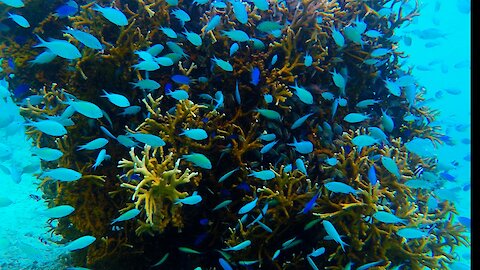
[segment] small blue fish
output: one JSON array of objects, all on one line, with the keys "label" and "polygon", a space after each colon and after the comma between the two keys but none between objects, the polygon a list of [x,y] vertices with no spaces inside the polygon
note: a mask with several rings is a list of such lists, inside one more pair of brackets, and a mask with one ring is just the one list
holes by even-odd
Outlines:
[{"label": "small blue fish", "polygon": [[30,60],[29,63],[34,64],[44,64],[49,63],[54,60],[57,55],[49,50],[48,49],[36,56],[34,60]]},{"label": "small blue fish", "polygon": [[185,22],[187,22],[191,20],[191,17],[184,11],[180,9],[173,9],[171,12],[171,14],[177,18],[180,22],[182,27],[184,26]]},{"label": "small blue fish", "polygon": [[113,104],[119,107],[125,108],[130,106],[130,102],[129,101],[125,96],[119,94],[111,93],[106,92],[108,91],[102,90],[104,93],[105,94],[100,97],[105,97]]},{"label": "small blue fish", "polygon": [[172,29],[168,27],[159,27],[158,29],[162,31],[167,37],[172,38],[174,39],[178,37],[177,33]]},{"label": "small blue fish", "polygon": [[238,42],[245,42],[249,40],[250,40],[250,38],[247,33],[241,30],[230,30],[226,31],[222,30],[222,35],[225,36],[226,36],[233,41]]},{"label": "small blue fish", "polygon": [[378,143],[378,140],[368,135],[358,135],[352,139],[352,143],[356,146],[359,147],[359,152],[360,152],[362,147],[371,146]]},{"label": "small blue fish", "polygon": [[198,195],[197,191],[194,191],[192,195],[184,198],[182,199],[177,199],[174,204],[178,204],[180,203],[189,205],[193,205],[197,204],[202,201],[202,197],[199,195]]},{"label": "small blue fish", "polygon": [[238,80],[236,80],[235,93],[235,99],[237,103],[237,104],[241,105],[241,98],[239,89]]},{"label": "small blue fish", "polygon": [[111,225],[115,223],[132,219],[136,217],[141,211],[135,208],[124,213],[117,218],[115,219],[110,223]]},{"label": "small blue fish", "polygon": [[301,126],[307,119],[309,117],[312,115],[313,115],[313,113],[309,113],[299,118],[292,124],[291,128],[292,130],[297,128]]},{"label": "small blue fish", "polygon": [[278,141],[277,139],[277,141],[273,141],[267,144],[261,148],[260,153],[263,154],[267,153],[268,152],[275,146]]},{"label": "small blue fish", "polygon": [[383,263],[383,260],[380,260],[378,261],[365,264],[362,265],[357,268],[356,270],[366,270],[371,268],[372,267],[379,265],[379,264]]},{"label": "small blue fish", "polygon": [[73,251],[85,248],[86,247],[93,243],[96,239],[95,237],[87,235],[76,239],[66,244],[65,245],[63,248],[70,252]]},{"label": "small blue fish", "polygon": [[307,154],[312,152],[313,150],[313,144],[309,141],[302,141],[298,142],[295,137],[293,143],[289,143],[286,145],[291,146],[293,146],[297,152],[301,153],[302,154]]},{"label": "small blue fish", "polygon": [[395,82],[388,79],[386,79],[385,81],[384,79],[385,86],[391,94],[398,97],[401,96],[401,90],[400,86],[398,86]]},{"label": "small blue fish", "polygon": [[325,159],[325,163],[329,165],[330,166],[336,166],[334,165],[338,164],[338,159],[334,157],[329,158]]},{"label": "small blue fish", "polygon": [[53,219],[65,217],[69,215],[73,212],[74,212],[75,208],[69,205],[60,205],[40,211],[39,213],[43,216],[50,218],[55,218]]},{"label": "small blue fish", "polygon": [[0,0],[0,2],[1,2],[9,6],[17,8],[24,7],[24,4],[22,0]]},{"label": "small blue fish", "polygon": [[345,251],[344,245],[347,245],[341,238],[337,231],[331,222],[327,221],[328,220],[323,220],[322,223],[328,235],[332,239],[336,242],[340,244],[343,251]]},{"label": "small blue fish", "polygon": [[265,133],[261,135],[258,138],[265,141],[271,141],[275,140],[276,136],[275,134],[269,134]]},{"label": "small blue fish", "polygon": [[254,67],[253,69],[252,67],[251,76],[251,81],[250,81],[253,85],[257,86],[259,82],[260,78],[260,69],[258,67]]},{"label": "small blue fish", "polygon": [[53,14],[60,18],[62,18],[75,15],[78,11],[78,5],[75,1],[71,0],[66,3],[60,6],[55,10],[57,12]]},{"label": "small blue fish", "polygon": [[343,36],[340,32],[339,30],[338,30],[334,27],[331,28],[332,34],[332,36],[337,46],[341,48],[344,47],[345,43],[345,40]]},{"label": "small blue fish", "polygon": [[306,204],[303,209],[302,209],[300,213],[305,214],[306,214],[312,209],[317,205],[316,201],[320,195],[318,191]]},{"label": "small blue fish", "polygon": [[259,179],[264,180],[270,180],[274,178],[275,178],[275,174],[273,171],[269,170],[264,170],[260,171],[251,171],[253,172],[247,175],[248,176],[252,176]]},{"label": "small blue fish", "polygon": [[206,33],[213,30],[220,24],[221,20],[221,19],[220,15],[217,15],[213,16],[204,28],[203,30],[202,28],[202,33]]},{"label": "small blue fish", "polygon": [[221,249],[224,251],[236,251],[244,249],[247,247],[251,245],[251,241],[249,240],[245,240],[247,241],[244,241],[232,247],[228,248]]},{"label": "small blue fish", "polygon": [[211,60],[219,67],[223,70],[226,71],[230,72],[233,71],[233,66],[227,61],[214,57]]},{"label": "small blue fish", "polygon": [[254,200],[246,204],[239,209],[238,214],[242,215],[247,213],[249,212],[255,207],[258,200],[257,196]]},{"label": "small blue fish", "polygon": [[269,2],[266,0],[253,0],[253,2],[256,8],[257,7],[259,10],[264,11],[265,11],[269,9]]},{"label": "small blue fish", "polygon": [[274,54],[271,60],[270,67],[273,67],[276,63],[278,59],[278,55],[275,54],[275,56]]},{"label": "small blue fish", "polygon": [[307,67],[311,66],[313,62],[313,60],[312,56],[307,53],[309,52],[306,52],[306,54],[304,58],[304,65]]},{"label": "small blue fish", "polygon": [[389,224],[401,223],[405,225],[407,224],[407,221],[408,220],[399,218],[393,214],[385,211],[378,211],[372,215],[372,217],[381,222]]},{"label": "small blue fish", "polygon": [[94,170],[99,166],[100,166],[103,161],[109,158],[110,158],[110,156],[106,154],[106,150],[102,148],[97,156],[95,163],[92,166],[93,170]]},{"label": "small blue fish", "polygon": [[171,78],[174,82],[179,84],[188,85],[190,84],[190,78],[188,76],[182,75],[180,75],[176,74],[178,75],[173,75]]},{"label": "small blue fish", "polygon": [[57,168],[46,171],[44,171],[39,177],[43,178],[47,177],[57,181],[66,182],[70,182],[78,180],[82,177],[81,173],[71,169],[67,168]]},{"label": "small blue fish", "polygon": [[57,149],[50,148],[46,147],[42,148],[36,148],[36,147],[30,150],[35,155],[39,157],[41,159],[45,161],[54,161],[58,159],[62,156],[63,156],[63,152]]},{"label": "small blue fish", "polygon": [[8,13],[8,17],[14,21],[15,23],[24,28],[29,28],[30,26],[30,25],[26,18],[23,17],[23,16],[11,13]]},{"label": "small blue fish", "polygon": [[345,92],[346,82],[345,78],[339,73],[335,71],[337,70],[335,68],[333,72],[329,72],[332,74],[332,79],[334,83],[340,90],[340,95],[345,96]]},{"label": "small blue fish", "polygon": [[345,121],[349,123],[357,123],[370,119],[370,115],[362,114],[364,113],[349,113],[342,119]]},{"label": "small blue fish", "polygon": [[143,143],[149,145],[153,147],[160,147],[165,145],[165,141],[163,141],[163,139],[158,136],[151,134],[135,133],[137,134],[130,134],[127,136],[131,137],[135,138],[134,139]]},{"label": "small blue fish", "polygon": [[220,203],[211,210],[214,211],[215,211],[226,207],[234,201],[231,200],[226,200]]},{"label": "small blue fish", "polygon": [[233,10],[236,20],[238,20],[240,23],[245,24],[248,22],[248,14],[245,6],[242,1],[238,0],[231,0],[231,3],[233,7]]},{"label": "small blue fish", "polygon": [[201,36],[196,33],[185,30],[183,33],[186,37],[189,42],[193,45],[197,47],[202,45],[202,40]]},{"label": "small blue fish", "polygon": [[192,153],[190,154],[181,156],[188,161],[201,168],[207,169],[211,169],[212,167],[212,165],[210,161],[205,155],[198,153]]},{"label": "small blue fish", "polygon": [[56,121],[52,120],[41,120],[36,122],[29,122],[24,124],[27,126],[31,126],[35,128],[45,134],[52,136],[62,136],[68,133],[64,126]]},{"label": "small blue fish", "polygon": [[203,129],[197,128],[199,129],[191,129],[185,130],[181,133],[178,135],[184,135],[194,140],[203,140],[207,138],[208,138],[208,136],[207,132]]},{"label": "small blue fish", "polygon": [[108,140],[104,138],[97,138],[83,145],[77,147],[79,148],[76,149],[81,150],[95,150],[104,147],[108,142]]},{"label": "small blue fish", "polygon": [[381,158],[382,165],[391,173],[398,179],[402,178],[400,172],[396,163],[392,158],[383,156]]},{"label": "small blue fish", "polygon": [[87,47],[94,49],[101,50],[103,49],[102,45],[100,42],[96,37],[89,33],[71,28],[67,28],[67,30],[62,31],[71,35],[76,39]]},{"label": "small blue fish", "polygon": [[358,195],[362,191],[353,189],[352,187],[346,184],[341,182],[337,182],[333,181],[334,182],[331,182],[324,184],[325,188],[332,192],[339,193]]},{"label": "small blue fish", "polygon": [[298,170],[304,174],[307,175],[307,170],[305,165],[302,159],[298,158],[297,158],[295,162],[295,164]]},{"label": "small blue fish", "polygon": [[274,120],[281,121],[281,116],[278,112],[268,109],[257,109],[254,111],[261,113],[259,114],[269,119]]},{"label": "small blue fish", "polygon": [[39,38],[40,44],[33,46],[36,47],[45,47],[49,49],[54,54],[66,59],[76,59],[81,57],[81,54],[79,50],[73,45],[67,41],[63,40],[53,39],[51,39],[48,41],[43,40],[42,38],[37,35],[38,40]]},{"label": "small blue fish", "polygon": [[426,237],[430,234],[416,228],[402,228],[397,231],[397,235],[398,235],[407,239],[414,239]]},{"label": "small blue fish", "polygon": [[188,92],[184,90],[180,89],[175,90],[165,94],[179,101],[182,100],[188,99],[189,97]]},{"label": "small blue fish", "polygon": [[391,52],[391,49],[383,48],[376,48],[378,49],[374,49],[370,54],[371,57],[377,58],[382,57]]},{"label": "small blue fish", "polygon": [[294,94],[304,103],[309,105],[313,104],[313,96],[309,91],[302,87],[298,86],[297,81],[295,81],[295,85],[293,86],[288,86],[295,90]]},{"label": "small blue fish", "polygon": [[269,104],[273,102],[273,96],[269,94],[264,94],[263,96],[266,103]]},{"label": "small blue fish", "polygon": [[94,5],[93,10],[100,12],[107,20],[119,26],[124,26],[128,25],[128,19],[126,18],[125,14],[120,11],[120,10],[110,7],[103,7],[97,4]]},{"label": "small blue fish", "polygon": [[238,43],[234,43],[230,46],[229,55],[230,56],[231,56],[237,52],[239,48],[239,44]]},{"label": "small blue fish", "polygon": [[232,266],[228,263],[228,261],[222,258],[219,258],[219,263],[223,269],[224,270],[233,270]]},{"label": "small blue fish", "polygon": [[308,256],[313,257],[317,257],[325,253],[326,250],[325,247],[321,247],[317,249],[312,251],[312,253],[308,254]]},{"label": "small blue fish", "polygon": [[376,176],[375,166],[372,164],[369,169],[368,172],[368,177],[369,181],[372,186],[376,185],[378,182],[378,180]]}]

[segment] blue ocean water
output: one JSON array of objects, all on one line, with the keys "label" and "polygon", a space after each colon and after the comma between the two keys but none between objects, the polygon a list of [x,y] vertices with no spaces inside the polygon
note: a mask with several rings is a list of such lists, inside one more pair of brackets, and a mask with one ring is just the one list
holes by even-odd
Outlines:
[{"label": "blue ocean water", "polygon": [[[443,139],[445,143],[436,150],[436,157],[441,164],[459,164],[445,172],[453,178],[447,181],[443,188],[451,190],[449,200],[454,202],[459,216],[471,219],[471,192],[469,187],[471,180],[471,69],[470,65],[471,51],[470,12],[463,9],[464,1],[460,0],[452,1],[422,1],[421,15],[398,31],[397,35],[403,37],[399,48],[406,53],[404,67],[412,67],[412,73],[420,84],[425,87],[428,105],[440,112],[437,120],[442,132],[448,136]],[[0,127],[0,164],[9,170],[0,169],[0,178],[3,184],[0,190],[0,212],[4,221],[0,223],[0,269],[61,269],[64,251],[61,246],[53,244],[51,240],[60,240],[61,236],[51,235],[48,229],[56,223],[50,224],[47,217],[43,217],[40,212],[48,207],[42,198],[42,192],[36,188],[40,182],[34,175],[40,171],[40,160],[31,154],[33,142],[25,136],[24,120],[19,114],[19,109],[8,95],[0,100],[1,117],[9,116],[8,125]],[[462,247],[457,250],[458,256],[458,264],[453,264],[451,269],[467,269],[470,264],[471,247]],[[443,36],[432,38],[424,31],[430,29],[438,29]],[[22,172],[14,168],[28,168]],[[49,242],[42,239],[50,238]]]}]

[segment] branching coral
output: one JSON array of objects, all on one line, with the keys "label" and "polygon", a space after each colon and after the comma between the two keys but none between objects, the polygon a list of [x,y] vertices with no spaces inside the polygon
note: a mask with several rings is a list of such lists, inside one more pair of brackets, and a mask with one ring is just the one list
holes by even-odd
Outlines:
[{"label": "branching coral", "polygon": [[[27,131],[38,147],[56,147],[64,153],[57,161],[43,163],[44,168],[62,167],[75,169],[82,173],[82,179],[74,183],[44,182],[41,187],[51,205],[73,204],[77,210],[68,218],[62,219],[55,231],[68,238],[89,232],[100,240],[77,260],[95,268],[121,266],[126,269],[145,269],[158,259],[158,251],[180,255],[178,260],[161,260],[165,268],[185,269],[218,267],[218,249],[233,268],[239,268],[251,260],[261,269],[306,269],[313,248],[326,247],[325,260],[314,260],[318,267],[341,270],[350,262],[358,265],[383,260],[380,269],[403,263],[410,269],[445,268],[454,260],[450,249],[469,244],[464,228],[454,221],[455,206],[443,200],[435,208],[428,202],[439,197],[431,190],[441,185],[440,180],[430,183],[433,188],[412,188],[407,181],[416,179],[416,166],[430,172],[436,171],[436,163],[408,152],[404,144],[415,137],[430,139],[436,147],[441,141],[441,130],[431,124],[438,114],[427,106],[424,89],[414,82],[408,94],[391,95],[385,85],[386,80],[395,81],[413,70],[403,71],[400,62],[406,55],[397,49],[394,30],[418,15],[418,3],[406,15],[401,1],[321,1],[306,0],[266,1],[269,8],[262,10],[260,1],[228,1],[224,2],[129,0],[114,2],[111,6],[127,15],[128,25],[120,27],[109,22],[91,4],[80,1],[79,13],[62,19],[45,15],[34,32],[46,37],[61,37],[63,23],[96,36],[105,47],[101,52],[87,48],[70,35],[62,37],[81,50],[82,56],[76,61],[53,60],[51,65],[28,66],[24,63],[33,56],[26,46],[1,46],[2,52],[18,55],[19,83],[31,75],[36,85],[30,91],[44,97],[40,103],[25,102],[21,114],[33,121],[47,117],[58,119],[68,108],[67,100],[74,97],[94,103],[103,110],[101,119],[88,119],[76,112],[68,116],[75,124],[68,127],[67,135],[55,139],[33,129]],[[94,171],[90,168],[98,154],[93,150],[77,150],[77,146],[97,138],[109,138],[102,149],[112,157]],[[137,111],[130,115],[101,96],[102,89],[123,95]],[[182,163],[184,156],[195,152],[206,155],[213,166],[192,171]],[[359,135],[371,136],[368,127],[379,126],[386,137],[362,148],[352,142]],[[345,251],[334,241],[328,240],[322,220],[330,221],[347,244]],[[422,238],[405,240],[396,233],[404,227],[414,227],[428,235]],[[147,72],[133,66],[140,62],[158,62],[167,57],[172,63]],[[153,135],[162,139],[166,145],[152,148],[134,137],[140,134]],[[114,218],[132,208],[142,210],[140,215],[121,224],[110,224]],[[384,223],[372,217],[378,210],[394,214],[406,223]],[[358,123],[348,123],[342,119],[351,112],[368,112],[368,119]],[[369,37],[362,31],[360,43],[347,32],[363,28],[379,32],[380,37]],[[177,202],[195,193],[202,195],[201,202],[191,207]],[[356,192],[337,192],[326,187],[331,182],[341,182]],[[394,128],[388,131],[380,117],[386,109],[394,121]],[[203,44],[195,47],[181,31],[198,34]],[[312,151],[296,151],[292,144],[296,141],[313,145]],[[400,172],[396,175],[381,162],[382,157],[391,159]],[[213,59],[221,59],[232,65],[231,72],[217,67]],[[202,139],[189,138],[184,132],[190,129],[202,130]],[[140,81],[156,81],[156,89],[136,88]],[[250,174],[261,170],[274,178],[263,181]],[[240,42],[227,36],[224,31],[241,30]],[[390,50],[384,57],[372,58],[372,51],[381,48]],[[336,71],[346,82],[344,94],[333,75]],[[178,34],[177,38],[167,36],[159,27],[169,27]],[[175,89],[186,91],[186,98],[175,98],[170,94]],[[374,99],[373,104],[364,109],[356,106],[358,102]],[[262,108],[281,116],[270,118],[260,114]],[[247,243],[243,249],[222,251],[241,243]],[[187,254],[189,246],[207,256]],[[191,17],[181,19],[173,14],[181,10]],[[244,10],[247,16],[246,24],[237,19]],[[333,37],[335,28],[343,38],[343,43]],[[138,144],[143,148],[140,156],[134,152]],[[294,90],[302,87],[303,99]],[[249,211],[239,209],[253,202]],[[219,24],[206,28],[215,18]],[[119,144],[122,137],[132,145]],[[304,115],[306,120],[293,126]],[[9,36],[5,44],[15,43]],[[26,44],[37,42],[30,38]]]},{"label": "branching coral", "polygon": [[[177,213],[181,210],[181,206],[175,204],[176,201],[187,196],[189,192],[182,192],[177,189],[179,185],[190,183],[191,179],[197,176],[198,172],[192,172],[187,168],[183,173],[179,168],[180,158],[176,161],[172,169],[168,170],[173,165],[173,153],[163,157],[163,148],[155,148],[151,153],[151,147],[146,145],[142,153],[143,157],[141,159],[136,156],[133,147],[130,152],[131,161],[124,159],[120,160],[118,167],[128,169],[126,175],[129,179],[134,174],[140,174],[143,178],[138,184],[122,183],[121,186],[133,190],[132,200],[135,200],[135,205],[138,210],[142,205],[147,217],[146,221],[154,231],[163,231],[169,223],[178,228],[182,228],[182,220],[171,218],[178,215]],[[141,228],[136,230],[142,230]]]}]

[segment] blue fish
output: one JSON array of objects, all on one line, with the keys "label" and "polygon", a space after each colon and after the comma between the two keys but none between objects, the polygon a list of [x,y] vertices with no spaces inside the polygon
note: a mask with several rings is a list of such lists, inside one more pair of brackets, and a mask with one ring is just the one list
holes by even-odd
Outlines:
[{"label": "blue fish", "polygon": [[251,76],[251,83],[256,86],[258,85],[260,78],[260,69],[258,67],[254,67],[253,69],[252,67]]},{"label": "blue fish", "polygon": [[189,205],[193,205],[197,204],[202,201],[202,197],[196,193],[198,192],[196,191],[194,191],[192,195],[184,198],[182,199],[177,199],[174,204],[178,204],[180,203]]},{"label": "blue fish", "polygon": [[230,57],[231,56],[237,52],[239,48],[239,44],[237,43],[233,43],[230,48],[229,53]]},{"label": "blue fish", "polygon": [[75,15],[78,11],[78,5],[75,1],[71,0],[66,3],[58,7],[55,11],[54,15],[60,18],[62,18]]},{"label": "blue fish", "polygon": [[246,204],[239,209],[238,214],[242,215],[247,213],[249,212],[255,207],[258,200],[258,197],[252,201]]},{"label": "blue fish", "polygon": [[309,141],[302,141],[298,142],[295,137],[293,143],[289,143],[286,145],[295,147],[295,150],[300,153],[303,154],[307,154],[312,152],[313,150],[313,144]]},{"label": "blue fish", "polygon": [[13,91],[13,93],[16,98],[24,98],[29,92],[30,86],[27,84],[19,84]]},{"label": "blue fish", "polygon": [[316,204],[316,200],[317,200],[319,196],[319,192],[317,192],[306,204],[300,213],[305,214],[307,214]]},{"label": "blue fish", "polygon": [[455,181],[455,177],[452,175],[444,171],[445,172],[442,172],[438,175],[441,175],[439,176],[450,182],[454,182]]},{"label": "blue fish", "polygon": [[180,84],[189,85],[190,83],[190,78],[188,76],[182,75],[173,75],[171,78],[174,82]]},{"label": "blue fish", "polygon": [[370,183],[372,186],[378,183],[378,180],[376,176],[375,165],[374,167],[373,163],[369,169],[368,174],[368,178],[370,182]]}]

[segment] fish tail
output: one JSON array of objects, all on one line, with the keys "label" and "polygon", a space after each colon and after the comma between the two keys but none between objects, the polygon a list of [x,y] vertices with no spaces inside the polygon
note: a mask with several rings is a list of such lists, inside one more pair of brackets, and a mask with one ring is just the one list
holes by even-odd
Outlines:
[{"label": "fish tail", "polygon": [[34,47],[46,47],[46,41],[40,37],[40,36],[36,34],[36,36],[39,40],[40,42],[41,43],[33,46]]}]

